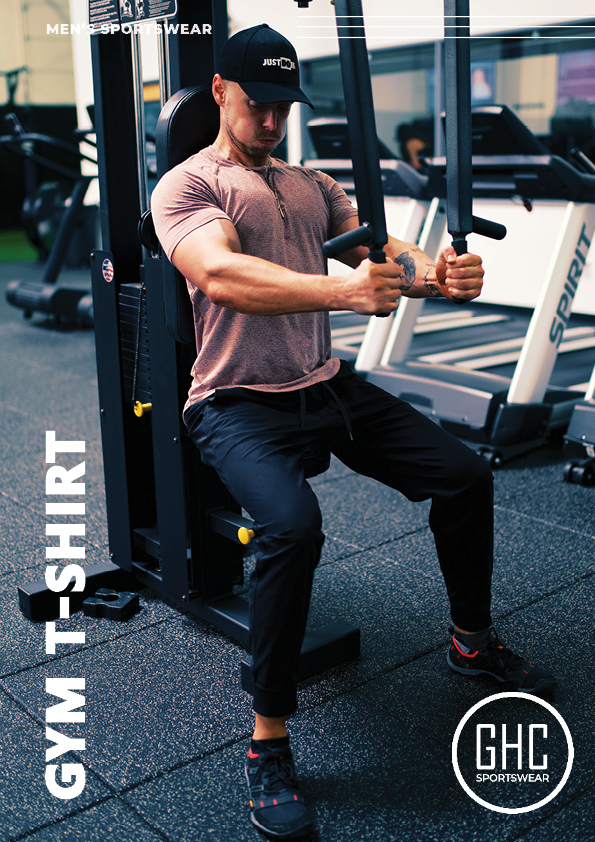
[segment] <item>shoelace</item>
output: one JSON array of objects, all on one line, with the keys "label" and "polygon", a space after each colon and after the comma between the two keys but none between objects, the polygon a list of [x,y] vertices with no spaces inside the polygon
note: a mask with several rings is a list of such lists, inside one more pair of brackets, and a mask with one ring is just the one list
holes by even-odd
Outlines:
[{"label": "shoelace", "polygon": [[487,643],[487,648],[491,657],[498,661],[510,671],[512,672],[521,667],[524,660],[502,644],[501,645],[497,632],[491,628]]},{"label": "shoelace", "polygon": [[297,789],[298,786],[293,763],[291,753],[286,750],[282,752],[271,752],[263,758],[251,783],[251,787],[260,784],[265,791],[279,791],[287,789]]}]

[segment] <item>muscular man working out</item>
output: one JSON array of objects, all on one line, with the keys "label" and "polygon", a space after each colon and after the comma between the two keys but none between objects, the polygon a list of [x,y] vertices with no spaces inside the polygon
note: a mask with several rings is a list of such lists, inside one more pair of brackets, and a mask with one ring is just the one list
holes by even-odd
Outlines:
[{"label": "muscular man working out", "polygon": [[270,157],[283,137],[293,101],[310,102],[300,88],[296,52],[285,38],[264,24],[235,34],[223,48],[212,90],[222,117],[216,142],[162,177],[151,200],[156,230],[166,254],[187,279],[194,312],[198,355],[183,420],[205,463],[213,466],[231,493],[255,521],[255,566],[250,582],[250,630],[253,664],[255,727],[246,769],[253,823],[273,838],[294,838],[308,833],[313,823],[298,788],[284,720],[296,710],[297,665],[306,624],[314,572],[324,539],[318,502],[306,478],[307,455],[320,448],[333,452],[346,466],[400,491],[411,501],[431,500],[430,522],[450,603],[454,632],[448,655],[448,666],[467,675],[485,672],[516,690],[538,693],[555,687],[555,678],[503,647],[490,623],[493,526],[492,475],[484,460],[404,402],[371,385],[331,355],[329,311],[347,309],[362,314],[391,314],[402,296],[474,299],[480,294],[484,274],[480,257],[444,248],[435,265],[417,246],[389,238],[386,264],[371,263],[363,246],[339,257],[354,270],[346,277],[327,276],[321,243],[358,226],[357,214],[343,190],[327,175]]}]

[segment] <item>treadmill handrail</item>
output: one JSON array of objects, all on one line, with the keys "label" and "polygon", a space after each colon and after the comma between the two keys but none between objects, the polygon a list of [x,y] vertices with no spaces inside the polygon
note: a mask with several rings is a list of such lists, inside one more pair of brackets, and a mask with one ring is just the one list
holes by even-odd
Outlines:
[{"label": "treadmill handrail", "polygon": [[[550,155],[513,155],[509,156],[473,156],[472,161],[474,195],[489,196],[492,189],[494,198],[498,197],[518,195],[528,199],[559,199],[576,202],[595,203],[595,176],[581,172],[568,162],[558,156]],[[432,196],[444,197],[446,190],[446,158],[433,158],[428,161],[429,175],[427,193]]]},{"label": "treadmill handrail", "polygon": [[[391,172],[391,188],[390,195],[401,195],[414,198],[425,199],[427,187],[428,176],[420,173],[404,161],[397,159],[380,159],[379,163],[382,177],[383,172]],[[349,185],[349,190],[354,191],[353,178],[353,164],[351,159],[311,159],[304,161],[304,166],[323,171],[336,179],[340,177],[351,176],[351,181]],[[399,181],[402,185],[402,193],[399,189]]]}]

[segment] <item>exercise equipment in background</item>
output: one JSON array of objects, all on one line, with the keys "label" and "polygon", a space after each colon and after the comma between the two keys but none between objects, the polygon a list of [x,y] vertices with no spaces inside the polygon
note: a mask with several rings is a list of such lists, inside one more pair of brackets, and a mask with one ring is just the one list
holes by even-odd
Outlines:
[{"label": "exercise equipment in background", "polygon": [[[34,312],[40,312],[53,316],[57,322],[62,320],[87,326],[93,325],[92,300],[88,289],[58,285],[57,280],[78,231],[80,235],[79,262],[88,262],[88,255],[93,245],[96,207],[85,207],[84,201],[89,185],[95,176],[82,174],[79,167],[82,161],[97,162],[83,153],[75,146],[48,135],[24,131],[15,114],[11,113],[5,117],[4,123],[8,133],[0,135],[0,146],[28,162],[42,165],[56,175],[58,180],[41,184],[24,202],[22,213],[23,228],[45,264],[42,280],[38,282],[14,280],[8,286],[6,292],[7,302],[23,310],[25,317],[31,317]],[[74,164],[68,167],[47,156],[50,150],[70,155]],[[38,150],[40,145],[47,151],[42,155]],[[79,136],[84,137],[87,133],[83,131]]]},{"label": "exercise equipment in background", "polygon": [[[583,400],[576,402],[564,440],[564,454],[569,459],[564,469],[564,479],[568,482],[588,486],[595,486],[595,365]],[[585,172],[595,175],[595,164],[582,152],[576,148],[570,153]]]},{"label": "exercise equipment in background", "polygon": [[[595,228],[595,177],[550,154],[506,106],[486,106],[472,109],[472,130],[474,139],[473,172],[473,196],[507,200],[521,197],[526,203],[553,202],[563,203],[565,210],[557,240],[552,245],[552,255],[512,379],[459,366],[407,360],[415,321],[424,302],[408,299],[394,320],[378,365],[364,366],[371,381],[410,402],[454,434],[476,447],[492,465],[544,444],[555,429],[563,431],[581,394],[571,389],[549,388],[552,372],[570,315],[572,303]],[[442,226],[432,239],[442,242],[444,220],[431,215],[439,213],[441,197],[446,195],[446,159],[436,158],[429,162],[428,193],[436,197],[426,220],[426,226]],[[496,150],[510,150],[509,154],[492,154]],[[507,245],[503,245],[502,260],[506,260]],[[508,237],[514,242],[514,230]],[[430,237],[427,229],[421,236]]]}]

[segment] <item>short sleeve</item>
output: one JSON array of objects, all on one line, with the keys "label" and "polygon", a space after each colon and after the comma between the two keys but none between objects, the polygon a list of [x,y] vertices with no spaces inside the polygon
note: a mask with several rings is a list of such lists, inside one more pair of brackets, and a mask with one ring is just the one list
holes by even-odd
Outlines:
[{"label": "short sleeve", "polygon": [[321,172],[317,172],[320,179],[320,184],[326,195],[330,213],[329,227],[330,231],[330,236],[333,236],[339,226],[349,218],[358,215],[358,212],[345,192],[331,176]]},{"label": "short sleeve", "polygon": [[175,167],[163,176],[154,189],[151,199],[151,210],[156,233],[165,253],[170,261],[176,247],[186,235],[208,223],[218,219],[230,219],[221,206],[220,200],[207,176],[195,170],[186,162]]}]

